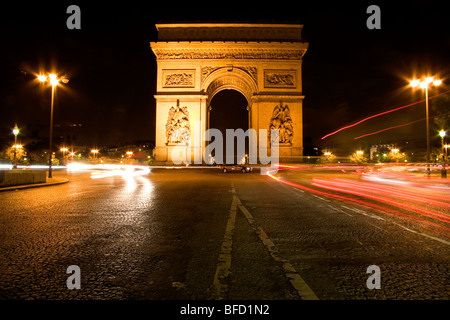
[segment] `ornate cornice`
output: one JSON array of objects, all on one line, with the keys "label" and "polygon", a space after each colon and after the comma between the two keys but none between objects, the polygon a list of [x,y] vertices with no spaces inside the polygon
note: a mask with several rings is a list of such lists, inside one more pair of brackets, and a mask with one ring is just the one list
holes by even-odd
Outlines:
[{"label": "ornate cornice", "polygon": [[245,60],[249,59],[268,60],[301,60],[307,49],[288,50],[278,49],[247,49],[249,50],[241,49],[198,49],[194,50],[184,49],[172,49],[154,48],[153,51],[158,60],[180,60],[187,59],[185,60],[224,59],[240,59]]}]

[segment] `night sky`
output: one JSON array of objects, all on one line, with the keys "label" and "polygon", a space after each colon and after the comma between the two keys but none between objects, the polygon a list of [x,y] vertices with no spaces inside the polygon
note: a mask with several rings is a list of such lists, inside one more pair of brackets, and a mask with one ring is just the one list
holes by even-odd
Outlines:
[{"label": "night sky", "polygon": [[[54,121],[57,126],[75,122],[82,127],[57,127],[54,134],[65,134],[70,131],[82,143],[92,146],[115,145],[136,140],[154,140],[155,126],[156,60],[149,46],[149,41],[156,41],[157,33],[154,23],[187,22],[238,22],[299,23],[304,25],[302,36],[310,44],[303,61],[304,135],[311,137],[312,142],[323,147],[346,144],[388,142],[394,139],[424,139],[424,121],[355,141],[354,137],[388,127],[421,119],[426,115],[422,104],[364,122],[364,124],[322,140],[322,136],[371,115],[423,99],[420,91],[415,93],[407,87],[409,78],[427,73],[439,76],[449,85],[450,81],[450,20],[442,2],[423,1],[387,2],[343,2],[263,1],[196,2],[189,7],[172,3],[154,5],[155,1],[97,2],[58,2],[15,3],[3,10],[0,25],[2,34],[0,104],[0,142],[10,141],[13,124],[17,122],[24,136],[38,135],[47,138],[50,109],[50,89],[36,83],[34,76],[41,70],[56,70],[69,76],[70,82],[57,90]],[[367,7],[373,3],[381,7],[381,30],[370,30],[366,27]],[[81,30],[66,29],[67,7],[75,3],[81,7]],[[442,86],[430,95],[447,90]]]}]

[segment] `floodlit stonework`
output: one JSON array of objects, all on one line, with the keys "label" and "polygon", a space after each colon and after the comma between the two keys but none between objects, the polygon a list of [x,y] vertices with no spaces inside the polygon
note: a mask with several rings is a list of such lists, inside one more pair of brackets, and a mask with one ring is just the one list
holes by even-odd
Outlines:
[{"label": "floodlit stonework", "polygon": [[[209,127],[209,114],[213,107],[210,103],[215,94],[226,89],[236,90],[244,95],[248,103],[247,109],[249,113],[249,127],[256,130],[273,128],[278,126],[284,130],[279,150],[280,160],[296,161],[303,151],[302,105],[304,97],[302,93],[302,59],[309,45],[301,40],[302,25],[285,24],[157,24],[158,34],[158,41],[149,43],[157,61],[156,130],[156,161],[160,163],[170,163],[172,143],[168,137],[168,123],[172,121],[174,110],[183,110],[190,117],[183,117],[184,122],[188,119],[191,137],[196,134],[194,130],[201,130],[202,135]],[[279,111],[289,113],[288,117],[275,114]],[[193,125],[197,121],[201,122],[200,129]],[[205,150],[205,141],[202,141],[202,150]]]}]

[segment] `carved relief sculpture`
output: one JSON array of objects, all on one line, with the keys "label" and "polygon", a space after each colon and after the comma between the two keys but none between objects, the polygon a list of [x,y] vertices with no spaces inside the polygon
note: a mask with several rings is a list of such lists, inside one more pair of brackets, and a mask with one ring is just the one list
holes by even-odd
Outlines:
[{"label": "carved relief sculpture", "polygon": [[273,87],[292,88],[296,88],[296,70],[265,70],[264,79],[264,87]]},{"label": "carved relief sculpture", "polygon": [[278,136],[280,145],[291,145],[294,133],[293,130],[293,124],[292,119],[290,115],[290,108],[286,105],[283,106],[280,101],[280,105],[275,107],[273,111],[269,127],[269,140],[272,142],[277,136],[271,136],[271,129],[278,129]]},{"label": "carved relief sculpture", "polygon": [[179,101],[177,101],[177,106],[175,107],[172,106],[169,111],[166,126],[166,145],[176,145],[183,141],[187,145],[189,144],[190,134],[190,128],[189,113],[186,107],[179,107]]},{"label": "carved relief sculpture", "polygon": [[194,81],[194,77],[195,71],[190,70],[186,71],[177,71],[163,70],[163,86],[166,87],[194,87],[195,83]]},{"label": "carved relief sculpture", "polygon": [[[226,67],[217,67],[205,66],[207,67],[202,67],[201,72],[201,80],[202,82],[213,72],[220,69],[224,68]],[[251,76],[254,81],[257,82],[257,69],[256,67],[246,66],[244,67],[235,67],[238,69],[242,70]]]}]

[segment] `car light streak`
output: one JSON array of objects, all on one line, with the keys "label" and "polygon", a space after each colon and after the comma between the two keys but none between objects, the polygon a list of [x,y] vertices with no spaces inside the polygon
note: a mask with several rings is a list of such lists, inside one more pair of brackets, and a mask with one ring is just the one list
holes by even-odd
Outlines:
[{"label": "car light streak", "polygon": [[367,136],[374,135],[379,133],[397,128],[403,127],[409,125],[422,121],[426,120],[425,118],[423,119],[421,119],[410,122],[403,124],[389,127],[373,132],[362,135],[354,138],[354,140],[362,138]]},{"label": "car light streak", "polygon": [[[391,194],[395,193],[400,196],[405,195],[411,196],[411,200],[415,199],[420,202],[431,202],[439,205],[440,203],[443,207],[448,209],[450,205],[450,196],[446,195],[449,193],[445,193],[435,194],[437,193],[430,194],[422,192],[420,198],[416,193],[408,191],[394,187],[386,185],[382,185],[373,183],[357,182],[345,179],[336,178],[335,181],[341,181],[346,183],[351,184],[357,187],[363,186],[367,188],[371,188],[377,190],[383,190]],[[428,186],[425,184],[421,184],[417,183],[415,184],[411,184],[405,181],[398,181],[402,184],[407,186],[411,185],[416,187],[420,187],[422,188]],[[447,202],[441,202],[445,200]]]},{"label": "car light streak", "polygon": [[135,166],[119,166],[119,169],[115,166],[110,167],[110,166],[105,167],[101,166],[100,168],[108,170],[112,170],[108,172],[104,172],[94,171],[91,174],[91,178],[95,179],[100,178],[104,178],[114,176],[122,176],[124,179],[128,179],[137,176],[148,174],[151,170],[147,167]]},{"label": "car light streak", "polygon": [[104,164],[94,165],[79,163],[72,163],[67,166],[67,170],[70,172],[76,172],[86,170],[91,171],[91,178],[94,179],[105,178],[115,176],[121,176],[124,178],[128,178],[136,176],[145,175],[149,173],[151,169],[147,166],[127,165]]},{"label": "car light streak", "polygon": [[[420,224],[422,228],[426,229],[446,237],[450,237],[450,228],[443,225],[408,214],[407,214],[395,209],[368,202],[363,200],[351,198],[336,194],[326,192],[303,186],[299,184],[284,180],[279,177],[274,176],[271,172],[267,172],[267,176],[276,181],[306,191],[326,197],[335,199],[349,203],[355,204],[394,217],[403,219],[407,221],[415,221]],[[345,190],[324,185],[328,189],[335,191],[349,193]],[[377,200],[385,203],[381,197]]]},{"label": "car light streak", "polygon": [[[396,108],[379,113],[365,118],[357,122],[347,126],[345,126],[337,130],[326,135],[321,138],[322,140],[339,132],[353,127],[364,122],[373,118],[387,114],[393,112],[409,107],[416,105],[425,101],[425,99],[406,105]],[[428,98],[428,100],[432,99],[439,96],[447,93],[450,92],[450,90],[449,90]]]},{"label": "car light streak", "polygon": [[[444,222],[450,223],[450,217],[434,211],[407,204],[404,202],[389,199],[388,196],[393,196],[392,191],[383,194],[383,190],[379,190],[375,187],[367,187],[362,184],[348,183],[349,182],[341,183],[324,179],[314,178],[312,184],[313,185],[326,189],[350,194],[366,198],[391,205],[400,208],[426,216]],[[395,193],[396,197],[409,200],[412,202],[421,200],[422,202],[426,202],[426,199],[422,199],[418,196],[401,195],[399,192]],[[439,202],[439,206],[448,209],[449,205],[445,203]],[[377,192],[378,195],[360,191],[354,191],[357,190],[369,190],[373,192]],[[429,200],[430,203],[433,200]]]}]

